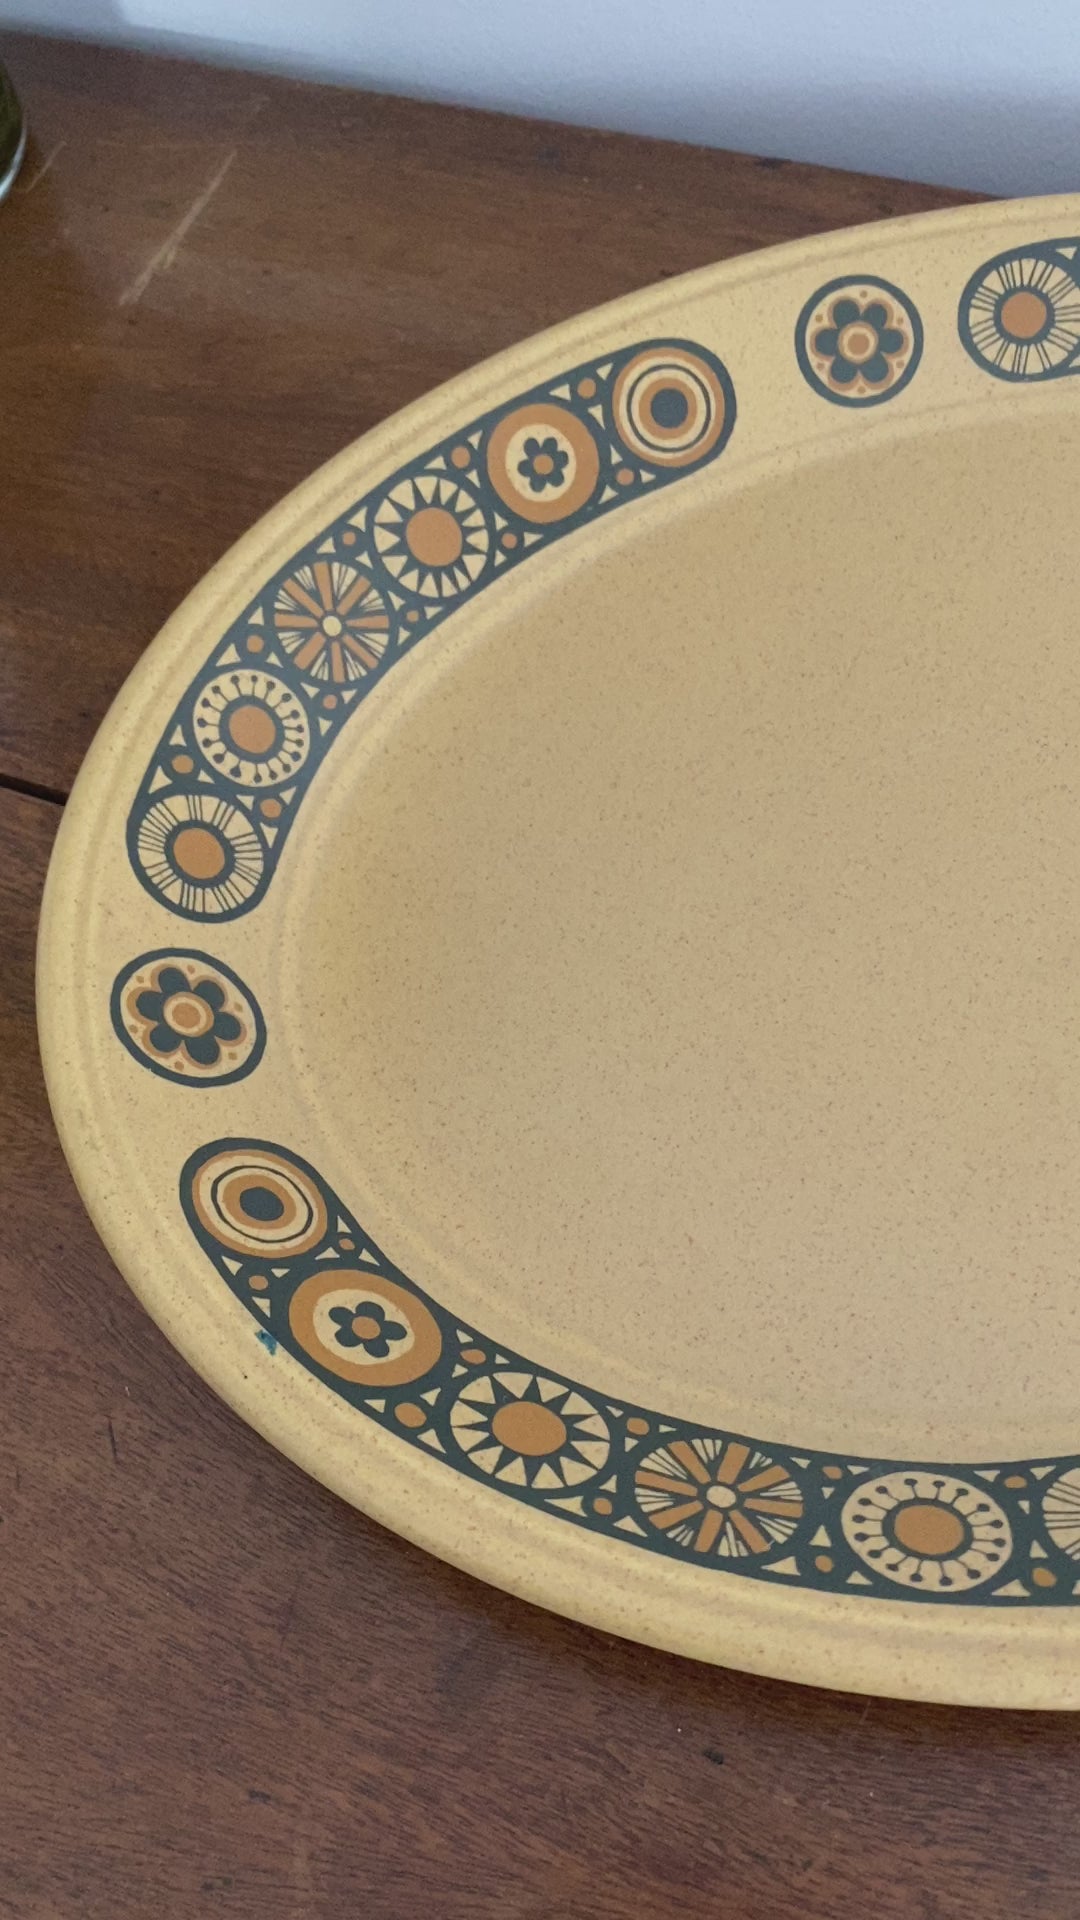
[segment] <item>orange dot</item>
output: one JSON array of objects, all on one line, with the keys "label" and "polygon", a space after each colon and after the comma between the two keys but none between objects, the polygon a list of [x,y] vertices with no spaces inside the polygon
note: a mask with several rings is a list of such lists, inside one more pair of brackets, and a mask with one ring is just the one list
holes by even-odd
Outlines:
[{"label": "orange dot", "polygon": [[216,835],[207,828],[199,826],[186,826],[177,834],[172,846],[172,858],[179,871],[191,880],[210,881],[220,876],[226,865],[225,851]]},{"label": "orange dot", "polygon": [[461,1358],[470,1365],[482,1365],[486,1359],[486,1354],[483,1350],[476,1347],[468,1347],[461,1350]]},{"label": "orange dot", "polygon": [[505,550],[512,550],[518,546],[518,535],[511,530],[508,530],[501,535],[501,544]]},{"label": "orange dot", "polygon": [[596,382],[592,377],[587,377],[578,382],[577,392],[580,397],[586,399],[592,398],[596,392]]},{"label": "orange dot", "polygon": [[410,609],[405,616],[407,623],[411,625],[415,624],[419,621],[420,617],[419,611],[415,609]]},{"label": "orange dot", "polygon": [[404,1426],[411,1429],[417,1429],[425,1425],[427,1420],[427,1415],[424,1409],[415,1403],[405,1402],[398,1405],[395,1410],[397,1420]]},{"label": "orange dot", "polygon": [[628,1432],[637,1436],[643,1436],[649,1432],[649,1422],[643,1418],[635,1416],[628,1419],[626,1424]]},{"label": "orange dot", "polygon": [[359,1340],[374,1340],[378,1338],[381,1332],[381,1325],[379,1320],[369,1313],[358,1313],[353,1319],[351,1324],[353,1332]]},{"label": "orange dot", "polygon": [[1025,1476],[1021,1474],[1012,1474],[1004,1478],[1002,1484],[1006,1487],[1012,1489],[1022,1489],[1028,1484]]},{"label": "orange dot", "polygon": [[834,1567],[834,1561],[828,1554],[820,1554],[815,1557],[815,1566],[821,1573],[829,1573],[833,1571]]},{"label": "orange dot", "polygon": [[257,702],[244,702],[229,714],[226,724],[226,730],[231,743],[241,752],[262,756],[271,750],[278,737],[278,724],[269,709]]},{"label": "orange dot", "polygon": [[339,1237],[339,1245],[342,1250],[351,1251],[355,1249],[355,1242],[353,1238],[349,1236],[344,1235]]},{"label": "orange dot", "polygon": [[282,803],[274,797],[266,797],[260,803],[260,811],[265,818],[273,820],[278,818],[282,811]]},{"label": "orange dot", "polygon": [[616,473],[615,477],[619,485],[624,486],[628,486],[632,484],[635,476],[632,470],[625,466],[619,468]]},{"label": "orange dot", "polygon": [[341,533],[340,538],[343,545],[349,546],[354,545],[357,537],[355,530],[348,528]]},{"label": "orange dot", "polygon": [[1044,1588],[1049,1588],[1056,1585],[1056,1575],[1046,1566],[1036,1566],[1032,1571],[1032,1579],[1035,1584]]},{"label": "orange dot", "polygon": [[214,1014],[208,1003],[199,995],[193,992],[179,992],[169,997],[165,1002],[163,1013],[167,1026],[193,1037],[200,1037],[210,1031],[214,1023]]},{"label": "orange dot", "polygon": [[513,1401],[500,1406],[492,1418],[492,1433],[501,1445],[516,1453],[529,1456],[543,1456],[557,1451],[565,1444],[567,1433],[565,1422],[550,1408],[537,1402]]},{"label": "orange dot", "polygon": [[824,1476],[831,1480],[839,1480],[842,1476],[842,1469],[834,1465],[828,1465],[823,1470]]},{"label": "orange dot", "polygon": [[1003,303],[999,311],[999,322],[1002,330],[1014,339],[1030,340],[1040,333],[1050,316],[1050,308],[1045,297],[1031,289],[1021,289],[1012,293]]},{"label": "orange dot", "polygon": [[534,457],[533,464],[535,472],[543,476],[550,474],[554,468],[554,460],[548,453],[540,453]]},{"label": "orange dot", "polygon": [[426,567],[440,568],[452,565],[460,558],[464,542],[462,530],[455,516],[444,507],[428,506],[414,512],[406,523],[404,531],[405,542],[414,558]]},{"label": "orange dot", "polygon": [[592,1503],[594,1511],[601,1515],[609,1515],[613,1510],[613,1503],[610,1498],[603,1496],[597,1496]]},{"label": "orange dot", "polygon": [[878,336],[874,328],[856,321],[843,328],[839,336],[838,343],[839,351],[844,358],[857,365],[864,363],[873,357],[878,347]]},{"label": "orange dot", "polygon": [[327,710],[332,710],[336,708],[338,703],[337,696],[333,694],[327,694],[322,701],[322,706]]},{"label": "orange dot", "polygon": [[917,1502],[900,1508],[893,1519],[893,1531],[897,1542],[911,1553],[939,1558],[949,1557],[961,1547],[967,1533],[962,1517],[952,1508],[935,1502]]},{"label": "orange dot", "polygon": [[250,1277],[248,1283],[251,1290],[256,1291],[263,1291],[267,1290],[269,1286],[269,1282],[265,1275],[257,1274]]},{"label": "orange dot", "polygon": [[246,642],[246,648],[251,653],[258,653],[262,651],[264,646],[264,642],[262,637],[255,633],[249,633]]},{"label": "orange dot", "polygon": [[450,456],[452,464],[460,470],[470,465],[471,455],[468,446],[460,445],[453,449]]},{"label": "orange dot", "polygon": [[173,770],[178,774],[188,774],[193,771],[194,761],[190,755],[181,753],[174,756],[171,763]]}]

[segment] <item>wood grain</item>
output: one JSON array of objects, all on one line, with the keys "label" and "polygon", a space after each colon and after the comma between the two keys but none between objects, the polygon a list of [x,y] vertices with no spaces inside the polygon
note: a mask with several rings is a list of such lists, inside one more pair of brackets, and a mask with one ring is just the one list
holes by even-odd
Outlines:
[{"label": "wood grain", "polygon": [[459,370],[553,322],[642,285],[731,254],[835,226],[964,201],[970,196],[770,161],[6,35],[0,45],[24,96],[35,144],[15,193],[1,213],[5,427],[0,439],[0,773],[65,791],[117,686],[169,613],[234,539],[296,482],[363,430]]},{"label": "wood grain", "polygon": [[[272,1452],[189,1373],[135,1303],[88,1225],[53,1134],[37,1064],[31,984],[35,911],[59,808],[0,791],[0,1286],[5,1332],[0,1427],[0,1913],[22,1920],[199,1920],[211,1913],[251,1920],[414,1920],[715,1920],[1073,1920],[1080,1909],[1080,1834],[1075,1817],[1080,1720],[934,1709],[827,1695],[709,1669],[608,1639],[487,1590],[358,1517]],[[811,229],[948,200],[935,191],[14,39],[5,48],[26,93],[38,139],[17,199],[0,217],[5,257],[0,603],[0,772],[61,792],[121,676],[181,593],[260,510],[343,440],[438,379],[545,322],[669,271]]]}]

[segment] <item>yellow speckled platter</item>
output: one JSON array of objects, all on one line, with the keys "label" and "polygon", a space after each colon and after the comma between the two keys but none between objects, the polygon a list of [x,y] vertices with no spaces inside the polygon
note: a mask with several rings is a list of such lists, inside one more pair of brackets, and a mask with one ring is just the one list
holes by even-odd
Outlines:
[{"label": "yellow speckled platter", "polygon": [[276,1446],[377,1519],[488,1580],[610,1630],[708,1659],[819,1684],[989,1705],[1080,1706],[1080,379],[1080,200],[1044,200],[906,220],[763,253],[657,287],[539,337],[440,390],[342,453],[244,538],[175,614],[119,695],[83,768],[56,846],[43,913],[38,983],[44,1056],[58,1126],[91,1215],[124,1274],[181,1353]]}]

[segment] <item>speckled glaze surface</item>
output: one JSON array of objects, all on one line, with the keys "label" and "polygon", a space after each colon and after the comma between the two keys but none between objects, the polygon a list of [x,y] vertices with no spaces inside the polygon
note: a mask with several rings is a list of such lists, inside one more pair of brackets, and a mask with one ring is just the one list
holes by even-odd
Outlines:
[{"label": "speckled glaze surface", "polygon": [[339,1493],[425,1546],[526,1597],[657,1645],[819,1684],[986,1704],[1080,1706],[1080,1323],[1072,1278],[1080,1235],[1080,987],[1077,974],[1080,692],[1071,564],[1080,428],[1080,200],[988,206],[826,236],[671,282],[538,338],[442,389],[342,454],[252,530],[179,610],[116,699],[66,811],[46,893],[38,965],[43,1056],[59,1128],[90,1213],[124,1273],[179,1350],[261,1431]]}]

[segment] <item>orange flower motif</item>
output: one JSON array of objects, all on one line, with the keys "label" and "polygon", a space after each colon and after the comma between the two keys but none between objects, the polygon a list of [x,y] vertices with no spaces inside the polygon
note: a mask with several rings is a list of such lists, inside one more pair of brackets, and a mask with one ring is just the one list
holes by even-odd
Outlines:
[{"label": "orange flower motif", "polygon": [[341,685],[358,680],[376,669],[388,643],[390,620],[382,595],[363,571],[344,562],[320,559],[300,568],[279,587],[275,600],[274,620],[280,642],[298,668],[315,679]]},{"label": "orange flower motif", "polygon": [[803,1514],[802,1493],[788,1469],[745,1442],[709,1436],[670,1440],[644,1458],[634,1474],[638,1507],[665,1536],[696,1552],[733,1559],[762,1554],[789,1538]]}]

